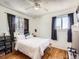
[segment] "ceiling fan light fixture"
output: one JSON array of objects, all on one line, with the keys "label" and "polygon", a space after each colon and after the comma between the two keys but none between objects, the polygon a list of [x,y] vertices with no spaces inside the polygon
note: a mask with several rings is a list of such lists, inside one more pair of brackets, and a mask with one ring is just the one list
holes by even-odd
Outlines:
[{"label": "ceiling fan light fixture", "polygon": [[35,9],[36,10],[40,9],[40,4],[36,3],[35,4],[34,10]]},{"label": "ceiling fan light fixture", "polygon": [[36,6],[34,8],[35,10],[39,10],[41,8]]}]

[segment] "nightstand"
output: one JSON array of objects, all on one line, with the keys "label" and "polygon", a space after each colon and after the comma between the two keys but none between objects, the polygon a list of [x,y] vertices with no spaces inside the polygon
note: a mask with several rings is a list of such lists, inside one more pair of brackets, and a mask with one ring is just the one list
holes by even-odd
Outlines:
[{"label": "nightstand", "polygon": [[12,52],[12,45],[13,41],[12,41],[10,36],[0,36],[0,55],[3,55],[4,53],[4,55],[9,53]]}]

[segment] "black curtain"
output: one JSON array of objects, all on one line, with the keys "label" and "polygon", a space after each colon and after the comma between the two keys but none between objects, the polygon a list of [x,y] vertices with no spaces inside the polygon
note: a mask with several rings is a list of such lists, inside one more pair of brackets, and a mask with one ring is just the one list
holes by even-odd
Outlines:
[{"label": "black curtain", "polygon": [[74,23],[74,18],[73,13],[72,13],[68,14],[68,15],[70,22],[70,29],[68,29],[68,40],[66,41],[71,42],[72,42],[72,32],[71,25],[75,24]]},{"label": "black curtain", "polygon": [[29,32],[29,19],[24,19],[24,34],[30,33]]},{"label": "black curtain", "polygon": [[8,14],[7,12],[8,23],[9,27],[9,31],[11,38],[11,40],[14,40],[14,36],[15,28],[15,16],[11,14]]},{"label": "black curtain", "polygon": [[52,20],[52,30],[51,39],[56,40],[57,40],[57,30],[55,29],[55,25],[56,17],[53,17]]}]

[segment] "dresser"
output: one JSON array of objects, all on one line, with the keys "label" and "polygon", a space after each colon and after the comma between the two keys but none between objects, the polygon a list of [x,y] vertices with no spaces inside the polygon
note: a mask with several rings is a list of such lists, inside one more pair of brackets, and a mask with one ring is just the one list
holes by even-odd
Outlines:
[{"label": "dresser", "polygon": [[5,42],[4,37],[0,36],[0,56],[3,55],[5,55]]},{"label": "dresser", "polygon": [[11,40],[10,36],[0,36],[0,55],[4,55],[9,53],[12,52],[12,45],[13,41]]},{"label": "dresser", "polygon": [[10,37],[11,36],[5,36],[5,54],[12,52],[12,41]]}]

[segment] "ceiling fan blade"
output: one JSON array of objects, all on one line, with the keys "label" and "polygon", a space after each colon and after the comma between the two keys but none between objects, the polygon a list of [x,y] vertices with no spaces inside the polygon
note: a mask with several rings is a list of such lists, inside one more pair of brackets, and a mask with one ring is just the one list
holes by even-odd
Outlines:
[{"label": "ceiling fan blade", "polygon": [[42,1],[40,0],[30,0],[28,1],[34,2],[38,2],[38,3]]},{"label": "ceiling fan blade", "polygon": [[48,13],[48,9],[47,8],[43,8],[47,11]]},{"label": "ceiling fan blade", "polygon": [[34,2],[31,0],[24,0],[27,2],[31,5],[34,5]]},{"label": "ceiling fan blade", "polygon": [[35,7],[33,6],[31,6],[24,9],[27,10]]},{"label": "ceiling fan blade", "polygon": [[41,8],[48,12],[48,9],[44,7],[40,6]]}]

